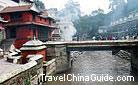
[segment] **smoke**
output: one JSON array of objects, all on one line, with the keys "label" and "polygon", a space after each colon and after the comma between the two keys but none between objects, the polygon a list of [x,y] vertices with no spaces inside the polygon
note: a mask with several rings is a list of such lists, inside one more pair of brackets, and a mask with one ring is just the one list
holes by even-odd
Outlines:
[{"label": "smoke", "polygon": [[125,16],[126,16],[126,11],[125,7],[126,9],[127,0],[113,0],[113,2],[111,4],[112,7],[111,8],[113,12],[111,17],[111,21],[113,21],[113,22],[120,19],[121,18]]},{"label": "smoke", "polygon": [[80,14],[80,9],[79,4],[73,1],[74,0],[69,0],[65,6],[65,8],[64,8],[58,12],[58,16],[60,21],[58,24],[59,24],[59,27],[61,31],[61,36],[64,41],[71,41],[73,36],[76,34],[76,28],[74,26],[73,21],[77,19],[79,19],[79,17],[81,13]]},{"label": "smoke", "polygon": [[63,33],[62,33],[61,37],[66,41],[71,41],[72,39],[72,35],[73,37],[75,33],[76,35],[76,28],[74,27],[72,22],[69,23],[71,24],[67,26],[69,27],[62,29],[61,29]]}]

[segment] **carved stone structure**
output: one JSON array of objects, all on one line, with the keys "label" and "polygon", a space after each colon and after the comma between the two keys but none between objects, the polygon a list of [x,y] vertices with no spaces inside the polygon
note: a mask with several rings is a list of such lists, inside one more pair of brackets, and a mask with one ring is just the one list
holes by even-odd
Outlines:
[{"label": "carved stone structure", "polygon": [[62,72],[69,69],[69,63],[70,65],[69,60],[70,60],[69,57],[70,57],[67,52],[67,49],[66,44],[60,44],[62,43],[58,44],[54,45],[56,44],[51,45],[53,44],[46,45],[47,47],[47,57],[50,58],[55,58],[56,60],[56,73],[61,72]]},{"label": "carved stone structure", "polygon": [[34,55],[36,54],[40,54],[44,56],[43,59],[43,61],[46,61],[46,46],[43,45],[43,42],[42,42],[38,40],[34,39],[35,40],[31,40],[27,42],[24,44],[23,43],[23,47],[20,49],[22,53],[22,63],[26,63],[27,61],[27,56],[30,55],[34,54]]}]

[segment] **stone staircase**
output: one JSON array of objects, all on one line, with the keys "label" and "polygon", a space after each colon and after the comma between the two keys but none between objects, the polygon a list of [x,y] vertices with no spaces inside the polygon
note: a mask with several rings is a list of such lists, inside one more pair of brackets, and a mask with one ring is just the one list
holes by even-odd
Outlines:
[{"label": "stone staircase", "polygon": [[0,49],[1,47],[4,51],[5,52],[9,52],[11,47],[13,44],[15,40],[16,39],[7,39],[3,40],[0,46]]},{"label": "stone staircase", "polygon": [[128,52],[123,50],[120,50],[115,56],[128,60],[130,60],[132,55],[130,55],[132,54]]}]

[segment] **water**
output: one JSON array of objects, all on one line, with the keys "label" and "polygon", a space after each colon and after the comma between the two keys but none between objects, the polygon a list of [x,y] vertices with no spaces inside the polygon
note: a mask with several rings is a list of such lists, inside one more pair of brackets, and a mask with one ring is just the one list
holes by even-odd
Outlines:
[{"label": "water", "polygon": [[74,81],[76,82],[70,81],[57,81],[47,82],[47,85],[138,85],[137,78],[137,76],[132,75],[131,70],[131,65],[130,61],[122,59],[118,57],[112,55],[112,52],[108,51],[97,51],[99,52],[91,51],[92,52],[88,51],[87,52],[83,52],[83,54],[81,54],[77,57],[75,57],[75,61],[73,62],[73,66],[71,70],[65,73],[55,75],[56,76],[63,76],[65,74],[65,75],[70,74],[78,75],[78,74],[82,76],[89,76],[93,74],[99,75],[99,76],[103,74],[107,74],[114,77],[115,79],[118,76],[131,76],[131,75],[135,77],[135,81],[130,81],[132,82],[128,81],[129,82],[125,81],[121,81],[119,82],[107,81],[109,82],[105,81],[100,82],[98,81],[88,81],[80,82]]}]

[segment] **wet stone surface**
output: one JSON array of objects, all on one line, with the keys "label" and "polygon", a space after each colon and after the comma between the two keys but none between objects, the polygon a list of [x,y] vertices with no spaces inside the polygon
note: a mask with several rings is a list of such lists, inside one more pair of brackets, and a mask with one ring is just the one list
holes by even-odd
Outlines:
[{"label": "wet stone surface", "polygon": [[[79,53],[80,55],[76,57],[75,58],[74,63],[73,61],[73,66],[71,70],[65,73],[55,75],[56,76],[63,76],[65,74],[65,75],[70,74],[78,75],[78,74],[82,76],[88,76],[94,74],[98,75],[107,74],[114,77],[115,79],[118,76],[130,76],[131,74],[131,65],[130,61],[120,58],[116,56],[113,56],[111,51],[86,51],[88,52]],[[47,82],[47,85],[138,85],[137,78],[137,76],[133,76],[135,77],[135,81],[132,82],[128,81],[130,82],[125,81],[117,82],[109,81],[111,82],[102,81],[104,82],[92,81],[79,82],[75,81],[77,82],[69,81],[57,81]]]}]

